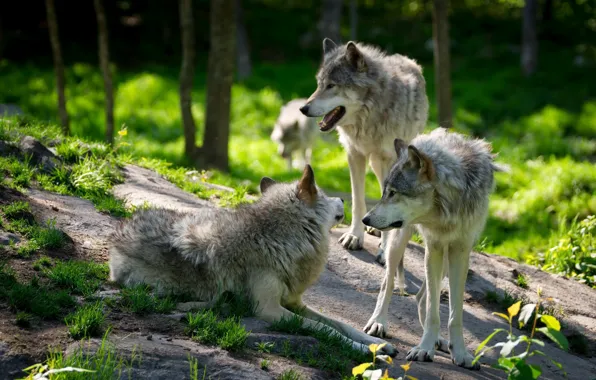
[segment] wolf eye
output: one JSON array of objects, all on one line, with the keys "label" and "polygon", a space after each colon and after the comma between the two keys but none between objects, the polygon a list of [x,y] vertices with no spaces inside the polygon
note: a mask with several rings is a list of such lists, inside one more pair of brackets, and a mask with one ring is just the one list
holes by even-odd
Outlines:
[{"label": "wolf eye", "polygon": [[330,89],[336,86],[334,85],[336,84],[330,84],[332,83],[328,84],[326,88],[329,89]]},{"label": "wolf eye", "polygon": [[391,190],[390,190],[388,194],[389,197],[393,197],[396,193],[395,191]]}]

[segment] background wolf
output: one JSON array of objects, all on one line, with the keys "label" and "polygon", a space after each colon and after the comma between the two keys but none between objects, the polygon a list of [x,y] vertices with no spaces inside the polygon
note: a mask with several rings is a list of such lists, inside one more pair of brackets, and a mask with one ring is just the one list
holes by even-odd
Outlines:
[{"label": "background wolf", "polygon": [[[409,351],[407,360],[429,361],[433,359],[436,346],[451,353],[452,361],[459,366],[478,369],[480,364],[472,364],[473,356],[467,352],[463,336],[462,314],[465,283],[468,271],[470,252],[484,228],[488,212],[489,196],[494,187],[494,172],[508,170],[494,163],[490,145],[481,139],[470,139],[458,133],[449,133],[440,127],[429,134],[419,135],[409,145],[402,140],[395,139],[395,149],[398,159],[385,182],[382,198],[365,217],[363,221],[366,225],[386,231],[397,228],[409,228],[416,224],[426,243],[425,262],[426,277],[417,295],[419,318],[424,330],[421,343]],[[389,246],[386,273],[375,310],[365,328],[369,334],[382,336],[386,327],[387,310],[393,287],[393,278],[397,264],[403,257],[403,246],[393,246],[393,238]],[[447,273],[449,277],[449,343],[440,338],[439,303],[441,281]]]},{"label": "background wolf", "polygon": [[[376,47],[360,43],[350,42],[340,47],[329,39],[323,39],[323,59],[317,75],[317,89],[300,110],[306,115],[312,117],[325,115],[319,125],[321,131],[328,132],[338,128],[340,141],[346,149],[350,173],[352,197],[352,220],[350,228],[339,240],[344,247],[353,250],[361,248],[363,243],[364,226],[361,220],[366,212],[364,185],[367,159],[381,186],[396,158],[393,142],[396,137],[408,142],[424,129],[428,116],[428,100],[426,94],[426,85],[421,68],[415,61],[399,54],[387,55]],[[383,232],[377,260],[383,264],[388,235]],[[403,274],[400,278],[400,283],[403,290]],[[410,235],[403,237],[407,241],[411,235],[409,229]]]},{"label": "background wolf", "polygon": [[300,112],[300,108],[307,100],[303,98],[299,98],[290,101],[281,108],[273,130],[271,135],[271,139],[278,144],[278,154],[287,160],[288,170],[295,168],[303,168],[305,164],[311,164],[312,147],[317,136],[317,126],[316,119],[307,117]]},{"label": "background wolf", "polygon": [[[368,344],[383,342],[343,323],[325,317],[303,305],[302,294],[316,281],[323,270],[328,259],[329,229],[344,218],[342,199],[328,197],[315,185],[313,169],[307,164],[298,183],[278,183],[265,176],[260,182],[262,197],[254,203],[234,209],[202,209],[189,213],[160,209],[141,211],[114,233],[109,262],[111,280],[128,286],[143,283],[153,286],[161,293],[177,293],[190,294],[200,301],[214,301],[224,292],[247,294],[255,306],[257,315],[269,322],[294,315],[289,309],[304,308],[304,326],[325,330],[333,334],[342,334],[351,340],[354,347],[366,352]],[[397,351],[388,344],[385,351],[393,356]],[[314,319],[321,320],[324,324],[316,323]]]}]

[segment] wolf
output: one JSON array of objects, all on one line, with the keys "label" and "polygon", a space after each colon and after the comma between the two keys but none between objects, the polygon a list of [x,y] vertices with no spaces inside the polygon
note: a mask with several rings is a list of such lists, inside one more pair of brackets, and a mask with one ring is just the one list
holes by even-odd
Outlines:
[{"label": "wolf", "polygon": [[[311,164],[312,148],[315,141],[318,129],[316,119],[304,116],[300,111],[300,107],[306,102],[306,98],[300,98],[289,101],[282,107],[279,114],[270,137],[278,146],[278,154],[287,161],[287,166],[288,170],[295,168],[303,168],[305,164]],[[293,155],[301,157],[293,161]]]},{"label": "wolf", "polygon": [[[427,122],[429,105],[426,93],[426,85],[421,66],[408,57],[398,54],[388,55],[377,47],[351,41],[339,47],[331,40],[326,37],[323,41],[323,58],[316,76],[317,88],[300,110],[308,117],[324,116],[319,125],[320,132],[330,132],[337,128],[340,142],[346,150],[351,182],[352,204],[352,221],[349,231],[340,237],[339,242],[346,248],[352,250],[362,249],[365,225],[361,221],[366,212],[365,193],[365,182],[366,166],[368,160],[381,188],[396,157],[392,142],[397,138],[409,141],[422,132]],[[381,236],[380,248],[377,254],[377,261],[384,265],[388,234],[368,228],[369,233]],[[403,264],[400,264],[400,288],[403,293]]]},{"label": "wolf", "polygon": [[[472,364],[474,358],[466,349],[463,334],[463,298],[471,251],[483,230],[486,222],[490,195],[494,188],[494,172],[510,170],[505,166],[497,164],[489,143],[481,139],[469,138],[461,134],[438,128],[429,133],[419,135],[409,143],[395,138],[394,147],[398,158],[384,183],[382,198],[365,216],[362,221],[366,225],[385,231],[395,231],[416,226],[426,243],[425,256],[425,278],[416,296],[420,322],[424,330],[420,344],[411,349],[407,355],[407,360],[418,361],[432,361],[437,347],[442,351],[450,352],[452,361],[459,366],[471,369],[479,369],[479,363]],[[386,271],[374,312],[364,329],[368,334],[383,336],[386,327],[387,311],[393,287],[393,278],[397,264],[403,257],[406,241],[392,238],[388,252]],[[449,279],[449,342],[440,337],[439,302],[441,281],[446,275]]]},{"label": "wolf", "polygon": [[[150,209],[135,213],[131,219],[112,234],[109,263],[111,281],[127,286],[146,284],[152,286],[160,294],[188,294],[198,301],[194,306],[207,307],[213,304],[218,297],[227,292],[247,296],[255,307],[257,316],[268,322],[296,316],[291,310],[301,310],[305,327],[310,327],[348,339],[354,348],[367,352],[370,344],[384,342],[344,323],[329,318],[309,308],[302,301],[302,294],[315,283],[324,269],[328,256],[330,228],[344,220],[343,201],[339,198],[328,197],[316,184],[312,168],[306,164],[300,180],[292,183],[277,182],[265,176],[260,182],[261,197],[253,203],[234,209],[204,208],[191,213],[162,209]],[[382,348],[386,354],[394,356],[398,350],[388,344]]]}]

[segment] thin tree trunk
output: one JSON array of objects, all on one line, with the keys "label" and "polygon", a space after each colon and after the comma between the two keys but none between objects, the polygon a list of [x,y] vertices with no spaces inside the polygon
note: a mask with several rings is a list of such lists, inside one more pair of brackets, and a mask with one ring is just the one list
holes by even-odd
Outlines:
[{"label": "thin tree trunk", "polygon": [[103,6],[103,0],[94,0],[94,4],[98,26],[98,40],[100,64],[103,76],[105,96],[105,121],[106,125],[105,138],[107,143],[111,145],[113,144],[114,134],[114,115],[113,111],[114,107],[113,88],[112,76],[110,68],[109,55],[108,34],[108,30],[104,7]]},{"label": "thin tree trunk", "polygon": [[323,0],[321,18],[319,24],[319,28],[321,32],[321,39],[326,37],[331,39],[335,42],[339,44],[341,41],[340,24],[341,26],[341,13],[343,4],[343,0]]},{"label": "thin tree trunk", "polygon": [[526,0],[523,13],[522,38],[521,61],[522,71],[526,76],[530,76],[535,72],[537,64],[537,56],[538,44],[536,26],[536,22],[537,4],[536,0]]},{"label": "thin tree trunk", "polygon": [[60,43],[57,19],[55,9],[54,0],[45,0],[46,6],[48,26],[52,50],[54,64],[56,83],[56,87],[58,99],[58,110],[63,132],[66,136],[70,134],[69,119],[66,107],[65,84],[65,72]]},{"label": "thin tree trunk", "polygon": [[195,141],[196,137],[196,127],[192,113],[192,94],[193,81],[195,70],[195,52],[194,25],[192,4],[192,0],[179,0],[180,25],[182,42],[182,62],[180,74],[180,104],[185,143],[185,154],[189,161],[195,161],[197,150]]},{"label": "thin tree trunk", "polygon": [[357,29],[358,19],[357,4],[357,0],[351,0],[350,3],[350,40],[355,41],[357,38]]},{"label": "thin tree trunk", "polygon": [[447,128],[452,127],[451,81],[450,76],[450,46],[448,16],[448,0],[434,0],[433,15],[434,65],[435,63],[435,78],[436,95],[438,107],[439,126]]},{"label": "thin tree trunk", "polygon": [[211,0],[210,21],[210,46],[207,75],[207,97],[205,127],[205,133],[201,150],[201,161],[203,165],[224,171],[228,171],[229,166],[228,151],[228,145],[230,122],[231,89],[233,81],[236,44],[236,25],[235,20],[236,0]]},{"label": "thin tree trunk", "polygon": [[247,78],[251,75],[252,69],[250,53],[250,47],[244,17],[244,11],[242,5],[242,0],[236,0],[236,16],[237,36],[236,34],[237,42],[237,62],[238,78],[242,80]]}]

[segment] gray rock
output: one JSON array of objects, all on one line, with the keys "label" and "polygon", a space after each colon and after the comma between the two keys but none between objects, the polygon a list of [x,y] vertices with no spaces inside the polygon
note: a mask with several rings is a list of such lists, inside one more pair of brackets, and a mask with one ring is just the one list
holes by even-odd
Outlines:
[{"label": "gray rock", "polygon": [[0,141],[0,156],[5,156],[16,155],[19,153],[19,149],[13,144],[6,141]]},{"label": "gray rock", "polygon": [[23,115],[24,113],[20,107],[16,105],[12,104],[0,104],[0,118],[14,116],[19,115]]},{"label": "gray rock", "polygon": [[12,243],[16,243],[20,242],[20,238],[16,235],[11,233],[5,232],[0,231],[0,245],[10,245],[12,241]]},{"label": "gray rock", "polygon": [[40,142],[36,139],[30,136],[25,136],[20,140],[19,147],[23,156],[30,156],[32,164],[41,166],[42,170],[49,172],[53,171],[60,163],[60,159]]}]

